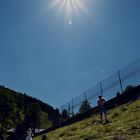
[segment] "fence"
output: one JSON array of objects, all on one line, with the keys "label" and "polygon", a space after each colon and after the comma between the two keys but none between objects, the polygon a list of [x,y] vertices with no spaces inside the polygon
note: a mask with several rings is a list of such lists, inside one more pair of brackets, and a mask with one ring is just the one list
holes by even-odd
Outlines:
[{"label": "fence", "polygon": [[75,116],[75,114],[79,113],[79,110],[82,104],[86,101],[89,103],[91,107],[95,107],[96,105],[97,100],[99,95],[103,96],[108,100],[116,96],[117,93],[123,93],[126,89],[127,86],[130,85],[136,86],[140,84],[140,58],[136,59],[136,60],[125,67],[123,69],[119,70],[115,73],[106,79],[102,81],[101,81],[97,84],[91,88],[87,90],[79,96],[73,99],[67,103],[63,105],[59,108],[60,113],[65,110],[67,113],[69,117],[71,117]]}]

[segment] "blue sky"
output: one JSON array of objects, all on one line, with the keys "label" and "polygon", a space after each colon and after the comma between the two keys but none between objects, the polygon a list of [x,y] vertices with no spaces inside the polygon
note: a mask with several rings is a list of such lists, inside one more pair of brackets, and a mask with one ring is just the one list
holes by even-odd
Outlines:
[{"label": "blue sky", "polygon": [[[124,66],[128,64],[140,56],[140,0],[81,0],[79,4],[78,1],[75,10],[72,5],[68,7],[71,11],[69,13],[67,7],[62,6],[63,1],[53,6],[52,5],[58,0],[0,0],[0,77],[0,84],[20,92],[26,93],[52,105],[58,107],[73,98],[77,96],[87,89],[95,85],[98,81],[102,80]],[[69,25],[69,18],[73,22]]]}]

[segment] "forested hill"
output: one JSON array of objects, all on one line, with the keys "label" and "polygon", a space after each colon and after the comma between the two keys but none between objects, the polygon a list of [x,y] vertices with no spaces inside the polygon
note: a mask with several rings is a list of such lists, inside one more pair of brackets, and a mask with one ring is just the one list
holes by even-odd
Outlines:
[{"label": "forested hill", "polygon": [[[47,128],[51,126],[55,123],[56,123],[58,119],[57,117],[58,112],[57,108],[56,110],[51,106],[35,98],[29,96],[25,94],[19,93],[13,90],[7,88],[3,86],[0,86],[0,135],[5,135],[9,129],[14,128],[17,130],[15,131],[20,131],[20,127],[24,128],[26,129],[27,127],[36,128]],[[20,132],[17,133],[20,134]]]}]

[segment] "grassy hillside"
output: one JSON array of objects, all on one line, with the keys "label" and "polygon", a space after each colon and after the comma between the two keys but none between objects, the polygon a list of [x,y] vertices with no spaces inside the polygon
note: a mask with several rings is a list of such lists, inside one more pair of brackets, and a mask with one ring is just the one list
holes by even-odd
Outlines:
[{"label": "grassy hillside", "polygon": [[[104,125],[100,125],[99,122],[99,114],[91,116],[91,117],[84,120],[68,126],[58,129],[47,134],[47,140],[140,140],[140,99],[137,100],[129,103],[115,108],[116,109],[109,110],[107,114],[111,122],[108,124]],[[42,138],[42,136],[37,136],[39,137],[34,138],[34,140],[41,140]]]}]

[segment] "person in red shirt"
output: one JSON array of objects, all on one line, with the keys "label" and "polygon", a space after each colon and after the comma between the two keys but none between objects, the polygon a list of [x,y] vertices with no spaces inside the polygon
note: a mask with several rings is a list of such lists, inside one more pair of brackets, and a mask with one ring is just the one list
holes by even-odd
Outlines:
[{"label": "person in red shirt", "polygon": [[102,96],[97,97],[99,98],[97,102],[97,103],[99,109],[100,115],[100,122],[102,125],[102,115],[103,113],[107,124],[109,122],[107,118],[105,105],[106,101],[106,100],[102,98]]}]

